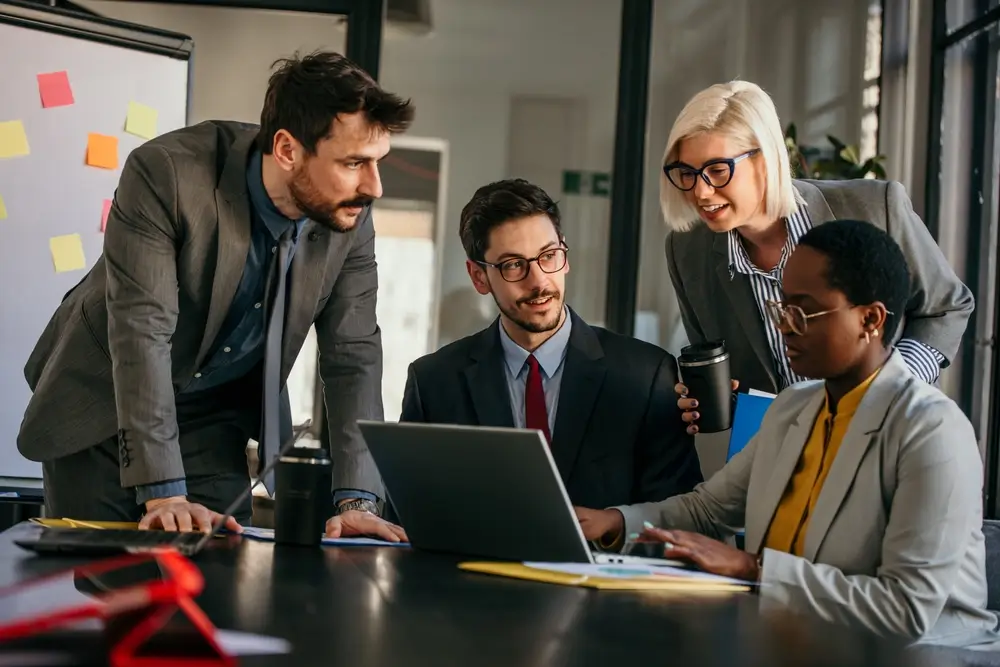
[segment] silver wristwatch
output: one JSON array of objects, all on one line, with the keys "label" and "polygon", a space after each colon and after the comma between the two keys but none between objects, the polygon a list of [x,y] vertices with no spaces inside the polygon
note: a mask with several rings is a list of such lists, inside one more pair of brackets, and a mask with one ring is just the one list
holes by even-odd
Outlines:
[{"label": "silver wristwatch", "polygon": [[358,511],[367,512],[378,516],[379,512],[376,503],[366,499],[354,499],[337,506],[335,513],[338,515],[350,510],[354,510]]}]

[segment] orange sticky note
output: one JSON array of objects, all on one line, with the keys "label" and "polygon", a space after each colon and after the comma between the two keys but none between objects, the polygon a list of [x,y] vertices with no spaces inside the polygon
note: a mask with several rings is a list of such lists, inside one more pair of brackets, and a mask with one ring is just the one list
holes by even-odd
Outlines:
[{"label": "orange sticky note", "polygon": [[38,74],[37,78],[40,96],[43,108],[47,108],[72,105],[74,100],[72,91],[66,71]]},{"label": "orange sticky note", "polygon": [[112,200],[108,199],[103,199],[103,205],[101,219],[101,225],[100,229],[102,233],[105,231],[108,218],[112,204]]},{"label": "orange sticky note", "polygon": [[96,133],[89,133],[86,160],[86,165],[108,169],[116,169],[118,165],[118,138],[113,136],[104,135]]}]

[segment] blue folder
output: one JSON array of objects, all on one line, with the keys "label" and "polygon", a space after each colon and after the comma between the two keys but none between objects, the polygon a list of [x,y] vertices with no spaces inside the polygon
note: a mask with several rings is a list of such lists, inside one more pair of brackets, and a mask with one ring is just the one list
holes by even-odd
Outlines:
[{"label": "blue folder", "polygon": [[763,419],[764,415],[774,398],[770,396],[763,396],[739,393],[737,397],[726,460],[728,461],[746,446],[749,441],[758,431]]}]

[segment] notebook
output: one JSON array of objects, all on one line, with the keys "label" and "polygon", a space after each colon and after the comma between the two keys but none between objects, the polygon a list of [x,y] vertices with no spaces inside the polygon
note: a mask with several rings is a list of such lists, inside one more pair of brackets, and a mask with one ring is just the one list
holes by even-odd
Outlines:
[{"label": "notebook", "polygon": [[530,562],[520,563],[485,561],[471,561],[458,564],[459,569],[464,571],[560,585],[584,587],[604,590],[703,592],[746,592],[752,589],[754,583],[707,573],[668,566],[649,566],[621,564],[541,563]]}]

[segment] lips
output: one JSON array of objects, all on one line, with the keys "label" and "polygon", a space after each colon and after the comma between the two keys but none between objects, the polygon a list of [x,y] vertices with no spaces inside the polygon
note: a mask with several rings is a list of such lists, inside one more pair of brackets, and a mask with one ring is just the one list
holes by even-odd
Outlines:
[{"label": "lips", "polygon": [[518,304],[532,308],[541,308],[550,304],[558,295],[553,294],[544,294],[521,300]]}]

